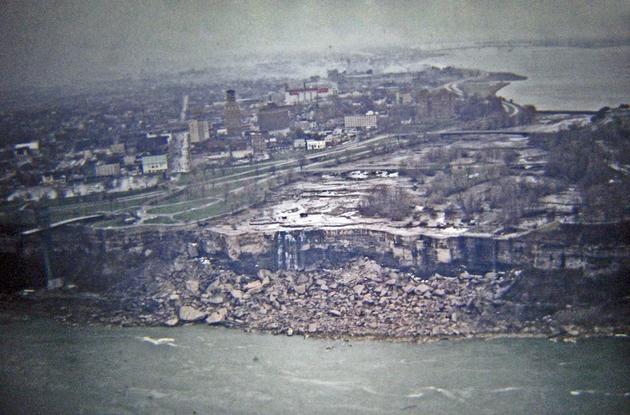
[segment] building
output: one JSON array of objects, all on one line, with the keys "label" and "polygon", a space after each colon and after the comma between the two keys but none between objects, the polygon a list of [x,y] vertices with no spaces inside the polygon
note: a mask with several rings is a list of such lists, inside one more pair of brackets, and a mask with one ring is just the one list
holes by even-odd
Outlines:
[{"label": "building", "polygon": [[22,143],[14,145],[14,154],[18,157],[28,157],[39,154],[39,141],[34,141],[32,142]]},{"label": "building", "polygon": [[167,151],[169,142],[172,138],[172,134],[168,133],[147,133],[145,137],[139,137],[136,143],[136,151],[139,153],[147,153],[150,155],[164,154]]},{"label": "building", "polygon": [[295,138],[293,141],[293,148],[296,149],[305,149],[306,147],[306,139],[304,138]]},{"label": "building", "polygon": [[109,164],[104,164],[95,166],[95,177],[104,177],[119,176],[121,173],[121,168],[119,163],[113,163]]},{"label": "building", "polygon": [[326,147],[326,141],[322,139],[307,139],[306,142],[306,147],[307,151],[318,150],[325,149]]},{"label": "building", "polygon": [[320,99],[324,99],[335,94],[335,91],[334,87],[327,85],[317,85],[307,86],[306,83],[303,87],[297,88],[286,88],[285,95],[285,103],[288,105],[292,105],[309,103]]},{"label": "building", "polygon": [[167,156],[164,154],[160,155],[148,156],[142,157],[142,170],[144,174],[158,173],[165,172],[168,170]]},{"label": "building", "polygon": [[236,100],[235,90],[226,90],[226,99],[224,111],[224,124],[228,137],[241,136],[241,114],[240,109]]},{"label": "building", "polygon": [[261,131],[274,131],[289,129],[289,111],[287,106],[281,106],[271,103],[258,111],[258,123]]},{"label": "building", "polygon": [[267,150],[267,144],[265,139],[262,134],[258,133],[254,133],[252,134],[251,135],[251,146],[255,155],[257,155],[264,154]]},{"label": "building", "polygon": [[367,115],[350,115],[344,117],[344,125],[346,129],[353,128],[360,128],[369,129],[377,127],[377,121],[378,117],[376,114],[372,114],[368,113]]},{"label": "building", "polygon": [[113,154],[125,154],[126,148],[124,143],[115,143],[110,146],[110,149]]},{"label": "building", "polygon": [[208,121],[204,120],[188,120],[188,129],[190,137],[190,143],[193,144],[205,141],[210,138],[210,130]]}]

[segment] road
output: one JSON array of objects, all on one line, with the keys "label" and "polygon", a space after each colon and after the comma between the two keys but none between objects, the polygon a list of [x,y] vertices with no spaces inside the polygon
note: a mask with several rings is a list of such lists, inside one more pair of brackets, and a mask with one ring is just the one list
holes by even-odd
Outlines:
[{"label": "road", "polygon": [[459,88],[458,83],[462,82],[461,80],[459,81],[455,81],[445,84],[444,87],[447,90],[456,94],[460,97],[462,97],[465,95],[463,91]]},{"label": "road", "polygon": [[510,117],[512,117],[517,116],[521,109],[521,107],[515,104],[505,100],[503,100],[502,103],[503,107]]}]

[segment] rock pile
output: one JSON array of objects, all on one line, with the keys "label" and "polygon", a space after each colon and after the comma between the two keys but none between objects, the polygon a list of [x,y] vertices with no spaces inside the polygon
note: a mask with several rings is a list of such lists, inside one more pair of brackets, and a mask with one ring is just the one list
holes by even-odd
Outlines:
[{"label": "rock pile", "polygon": [[290,334],[303,334],[375,336],[405,338],[435,336],[464,336],[482,332],[501,332],[523,329],[524,323],[504,320],[499,311],[506,303],[501,297],[508,292],[516,280],[517,273],[489,273],[485,275],[471,275],[464,271],[455,276],[442,276],[437,274],[427,279],[421,279],[413,274],[383,267],[371,260],[364,258],[349,263],[342,268],[297,272],[260,270],[256,276],[241,275],[204,259],[180,259],[171,264],[152,263],[132,272],[126,284],[116,287],[108,294],[108,298],[119,305],[112,308],[113,314],[100,314],[101,321],[130,324],[161,324],[169,326],[185,323],[203,322]]}]

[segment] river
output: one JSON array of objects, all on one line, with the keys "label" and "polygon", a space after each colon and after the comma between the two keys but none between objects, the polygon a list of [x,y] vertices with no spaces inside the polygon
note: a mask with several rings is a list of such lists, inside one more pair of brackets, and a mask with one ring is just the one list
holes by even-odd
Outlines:
[{"label": "river", "polygon": [[583,339],[573,343],[554,342],[538,338],[505,338],[450,341],[422,344],[361,340],[344,341],[245,333],[238,330],[208,327],[203,325],[174,328],[137,328],[73,327],[42,319],[20,319],[2,318],[0,344],[0,413],[5,414],[328,414],[336,413],[351,414],[549,414],[628,413],[630,409],[630,338]]},{"label": "river", "polygon": [[596,110],[604,106],[617,106],[623,103],[630,103],[630,46],[603,47],[598,48],[560,47],[520,47],[511,48],[503,47],[470,48],[451,50],[441,56],[431,57],[421,62],[441,66],[452,66],[473,68],[491,71],[512,72],[529,77],[524,81],[512,82],[509,86],[501,90],[498,94],[522,104],[533,104],[539,109],[550,110]]}]

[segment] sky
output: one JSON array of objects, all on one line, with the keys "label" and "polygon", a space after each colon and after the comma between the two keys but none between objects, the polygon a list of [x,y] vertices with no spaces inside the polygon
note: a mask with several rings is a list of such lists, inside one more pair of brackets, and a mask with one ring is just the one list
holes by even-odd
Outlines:
[{"label": "sky", "polygon": [[3,0],[0,5],[0,83],[3,87],[62,83],[99,74],[106,77],[155,67],[202,68],[221,60],[244,55],[323,50],[346,51],[375,46],[428,46],[456,42],[534,39],[610,38],[630,38],[630,2],[623,0],[550,0],[502,1],[480,0],[458,1],[447,0],[435,1],[370,0],[274,1],[256,0],[252,1],[98,0]]}]

